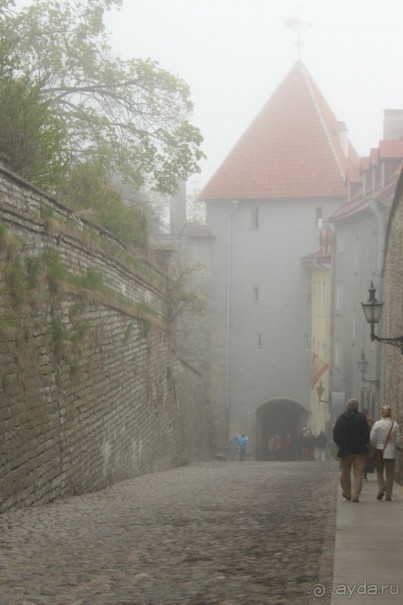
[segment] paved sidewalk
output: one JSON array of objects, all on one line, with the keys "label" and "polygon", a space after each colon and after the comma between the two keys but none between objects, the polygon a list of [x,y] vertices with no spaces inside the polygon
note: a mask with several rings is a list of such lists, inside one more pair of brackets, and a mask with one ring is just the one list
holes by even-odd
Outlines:
[{"label": "paved sidewalk", "polygon": [[[338,492],[333,586],[325,588],[332,591],[331,605],[345,605],[355,603],[369,605],[401,605],[403,601],[403,487],[395,483],[392,503],[375,499],[378,492],[375,473],[368,475],[368,482],[364,481],[359,503],[348,502],[342,497],[340,487]],[[318,591],[322,590],[320,582],[325,586],[325,580],[318,579]]]}]

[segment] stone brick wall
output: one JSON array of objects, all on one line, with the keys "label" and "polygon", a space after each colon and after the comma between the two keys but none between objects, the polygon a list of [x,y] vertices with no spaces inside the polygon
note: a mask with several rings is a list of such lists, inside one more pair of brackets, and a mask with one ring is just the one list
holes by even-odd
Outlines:
[{"label": "stone brick wall", "polygon": [[[51,501],[67,495],[97,490],[120,480],[209,456],[208,424],[202,375],[177,356],[164,322],[165,300],[164,296],[165,276],[147,261],[128,262],[124,245],[105,231],[79,219],[68,209],[6,170],[0,170],[0,416],[0,512]],[[56,283],[44,258],[50,251],[70,277],[85,278],[89,270],[102,277],[102,287],[91,288],[84,282],[60,277]]]},{"label": "stone brick wall", "polygon": [[[382,320],[382,325],[374,332],[385,337],[396,337],[403,334],[403,200],[403,171],[396,191],[394,202],[391,210],[387,232],[387,242],[384,267],[383,296],[384,302]],[[403,357],[398,348],[387,344],[380,344],[382,403],[388,403],[393,406],[395,420],[400,424],[403,445]],[[400,452],[397,459],[396,472],[399,482],[403,484],[403,452]]]},{"label": "stone brick wall", "polygon": [[205,306],[203,313],[194,313],[185,309],[176,322],[176,327],[173,342],[179,359],[186,360],[186,364],[198,377],[199,384],[197,388],[202,388],[203,396],[208,406],[208,420],[210,443],[214,443],[215,426],[212,409],[210,405],[211,349],[210,334],[211,317],[208,312],[208,303],[211,292],[211,247],[213,238],[203,224],[188,224],[181,234],[152,236],[156,254],[163,257],[166,270],[171,275],[177,275],[187,268],[191,268],[186,280],[186,289],[197,295]]}]

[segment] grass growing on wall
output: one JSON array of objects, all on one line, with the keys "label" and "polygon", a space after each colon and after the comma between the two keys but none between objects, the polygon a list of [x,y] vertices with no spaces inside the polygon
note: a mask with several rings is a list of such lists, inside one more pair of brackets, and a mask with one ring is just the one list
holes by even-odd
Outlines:
[{"label": "grass growing on wall", "polygon": [[[55,237],[69,236],[81,242],[82,245],[101,254],[106,254],[118,260],[127,267],[132,269],[151,284],[162,291],[165,287],[166,278],[144,258],[144,254],[148,249],[145,239],[139,247],[125,237],[117,241],[112,237],[106,237],[98,231],[96,224],[88,224],[82,221],[78,214],[65,217],[60,215],[56,218],[52,208],[42,203],[40,211],[46,233]],[[146,222],[141,226],[142,238],[147,231]],[[108,232],[118,238],[120,233],[112,230]],[[125,224],[125,229],[130,229],[130,222],[121,221]],[[104,229],[108,229],[108,225],[104,225]],[[94,218],[89,215],[89,219]]]},{"label": "grass growing on wall", "polygon": [[[94,302],[119,307],[126,313],[135,317],[141,321],[161,328],[163,327],[155,310],[146,303],[134,303],[120,293],[116,293],[105,285],[102,274],[90,266],[83,275],[78,275],[71,272],[67,266],[63,263],[57,250],[48,247],[39,256],[29,256],[24,249],[24,244],[15,237],[8,234],[4,225],[0,223],[0,251],[2,251],[3,261],[2,271],[3,277],[2,293],[11,297],[16,306],[33,303],[33,295],[40,293],[42,305],[51,302],[53,310],[52,319],[52,334],[54,342],[59,343],[63,341],[76,342],[83,339],[88,330],[88,323],[78,318],[84,314],[85,303]],[[65,297],[67,291],[78,299],[72,306],[71,321],[74,328],[69,336],[67,327],[63,326],[55,311]],[[39,304],[37,299],[34,304]]]}]

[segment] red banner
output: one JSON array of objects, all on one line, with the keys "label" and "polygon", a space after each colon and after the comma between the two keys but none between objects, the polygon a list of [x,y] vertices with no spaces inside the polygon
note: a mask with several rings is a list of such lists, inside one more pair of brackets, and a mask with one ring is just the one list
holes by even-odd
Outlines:
[{"label": "red banner", "polygon": [[312,355],[311,378],[311,389],[313,389],[315,385],[325,373],[329,369],[329,365],[320,358],[317,354],[313,353]]}]

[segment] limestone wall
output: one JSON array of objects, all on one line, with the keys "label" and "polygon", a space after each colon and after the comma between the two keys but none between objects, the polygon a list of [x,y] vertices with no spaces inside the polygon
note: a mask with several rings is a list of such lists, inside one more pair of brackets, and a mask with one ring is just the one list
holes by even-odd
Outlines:
[{"label": "limestone wall", "polygon": [[51,501],[70,494],[92,491],[133,476],[182,464],[209,456],[206,405],[202,375],[177,356],[165,325],[165,276],[148,262],[130,257],[123,244],[101,229],[79,219],[68,209],[7,171],[0,171],[0,512]]},{"label": "limestone wall", "polygon": [[[397,337],[403,334],[403,265],[402,261],[403,255],[403,172],[402,172],[396,192],[394,201],[390,215],[387,233],[387,244],[385,258],[383,287],[384,286],[383,298],[384,302],[381,326],[376,328],[375,333],[385,337]],[[385,344],[380,344],[381,364],[381,377],[382,403],[389,403],[394,408],[394,416],[400,426],[403,445],[403,357],[399,348]],[[397,461],[396,473],[399,481],[403,483],[403,452],[400,452]]]}]

